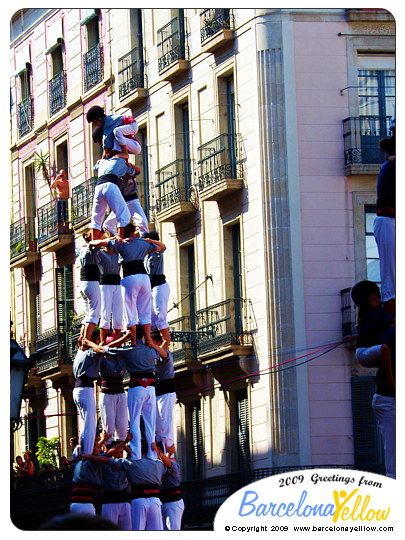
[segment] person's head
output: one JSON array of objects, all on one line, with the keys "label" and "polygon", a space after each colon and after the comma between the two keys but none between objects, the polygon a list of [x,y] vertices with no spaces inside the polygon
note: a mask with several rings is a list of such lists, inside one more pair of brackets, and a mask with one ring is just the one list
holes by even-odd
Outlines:
[{"label": "person's head", "polygon": [[381,303],[381,295],[380,290],[377,284],[371,281],[365,280],[357,283],[352,289],[351,294],[353,302],[361,309],[370,308],[375,308],[380,307]]},{"label": "person's head", "polygon": [[60,464],[62,465],[67,464],[68,461],[66,456],[61,456],[60,459]]},{"label": "person's head", "polygon": [[395,137],[394,135],[390,137],[385,137],[380,140],[379,143],[379,147],[381,151],[385,152],[390,156],[394,156],[395,154]]},{"label": "person's head", "polygon": [[76,447],[78,443],[78,438],[76,437],[71,437],[69,440],[69,445],[72,447]]},{"label": "person's head", "polygon": [[92,134],[92,138],[94,143],[102,145],[103,133],[103,129],[101,125],[96,125],[93,129]]},{"label": "person's head", "polygon": [[159,241],[160,239],[158,232],[152,231],[153,232],[149,232],[142,235],[143,238],[148,238],[150,239]]},{"label": "person's head", "polygon": [[87,231],[82,234],[82,237],[86,244],[88,244],[89,243],[91,239],[91,235],[90,232]]},{"label": "person's head", "polygon": [[112,441],[107,447],[109,454],[112,457],[118,459],[123,458],[123,448],[122,446],[118,447],[118,445],[123,441],[115,440],[117,441]]},{"label": "person's head", "polygon": [[16,461],[17,465],[22,466],[23,462],[23,460],[21,456],[17,456],[16,459]]},{"label": "person's head", "polygon": [[105,117],[104,109],[100,106],[95,106],[91,107],[88,111],[86,115],[87,122],[90,124],[91,122],[95,126],[101,126]]},{"label": "person's head", "polygon": [[151,337],[154,342],[158,345],[161,345],[162,341],[162,337],[159,331],[152,331],[151,333]]},{"label": "person's head", "polygon": [[128,223],[124,228],[123,232],[124,238],[130,238],[130,237],[135,231],[135,225],[132,223]]}]

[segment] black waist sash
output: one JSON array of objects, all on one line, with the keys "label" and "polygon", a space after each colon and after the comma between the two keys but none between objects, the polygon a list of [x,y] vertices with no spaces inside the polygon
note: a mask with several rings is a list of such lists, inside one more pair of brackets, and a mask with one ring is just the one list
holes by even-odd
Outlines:
[{"label": "black waist sash", "polygon": [[161,274],[162,275],[150,275],[151,285],[152,288],[156,286],[160,285],[166,282],[165,275]]},{"label": "black waist sash", "polygon": [[138,198],[138,194],[137,193],[133,193],[133,194],[126,195],[124,196],[124,200],[127,202]]},{"label": "black waist sash", "polygon": [[121,280],[120,275],[118,274],[101,274],[100,277],[100,284],[103,285],[119,285]]},{"label": "black waist sash", "polygon": [[101,385],[101,392],[107,394],[115,394],[124,393],[123,378],[121,377],[118,377],[114,378],[108,378],[102,380]]},{"label": "black waist sash", "polygon": [[97,490],[96,486],[92,484],[82,483],[78,483],[73,486],[72,492],[71,503],[77,503],[81,504],[90,503],[95,504],[97,494]]},{"label": "black waist sash", "polygon": [[164,394],[171,393],[175,392],[174,381],[173,379],[167,379],[165,380],[157,381],[155,384],[155,388],[156,396],[159,396]]},{"label": "black waist sash", "polygon": [[102,504],[119,503],[128,502],[128,496],[129,494],[126,488],[122,490],[103,490],[103,500]]},{"label": "black waist sash", "polygon": [[130,500],[140,498],[144,498],[155,497],[159,498],[159,488],[158,484],[131,484]]},{"label": "black waist sash", "polygon": [[123,272],[123,276],[124,278],[130,275],[141,274],[147,274],[146,270],[144,266],[143,260],[132,260],[134,261],[124,262],[122,264]]},{"label": "black waist sash", "polygon": [[97,264],[90,264],[81,268],[80,273],[80,280],[83,281],[100,281],[100,270]]},{"label": "black waist sash", "polygon": [[88,387],[94,388],[94,380],[96,379],[93,379],[84,375],[83,376],[76,378],[74,386],[75,388]]},{"label": "black waist sash", "polygon": [[180,486],[175,486],[171,487],[162,489],[159,490],[159,496],[162,503],[165,503],[174,502],[182,499],[182,494]]},{"label": "black waist sash", "polygon": [[98,177],[96,185],[101,185],[105,183],[113,183],[118,186],[121,190],[122,185],[122,181],[121,180],[117,175],[111,174],[106,174],[99,177]]}]

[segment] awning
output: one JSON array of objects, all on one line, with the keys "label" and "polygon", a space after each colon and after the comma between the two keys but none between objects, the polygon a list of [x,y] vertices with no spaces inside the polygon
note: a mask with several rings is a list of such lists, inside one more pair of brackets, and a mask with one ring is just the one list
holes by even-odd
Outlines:
[{"label": "awning", "polygon": [[80,26],[87,24],[92,18],[97,17],[98,17],[100,13],[100,9],[99,8],[93,9],[86,9],[88,8],[80,10],[82,11],[82,18],[80,22]]},{"label": "awning", "polygon": [[15,77],[19,76],[22,72],[30,68],[31,66],[30,48],[30,44],[28,44],[20,50],[15,53],[16,63],[16,70],[14,73]]},{"label": "awning", "polygon": [[48,27],[47,32],[47,39],[48,47],[45,51],[45,55],[50,53],[63,42],[63,20],[60,16],[53,24]]}]

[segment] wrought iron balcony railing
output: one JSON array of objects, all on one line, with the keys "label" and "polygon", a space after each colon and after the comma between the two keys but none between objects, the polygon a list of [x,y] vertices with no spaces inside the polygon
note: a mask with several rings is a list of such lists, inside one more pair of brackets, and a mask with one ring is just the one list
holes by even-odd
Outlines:
[{"label": "wrought iron balcony railing", "polygon": [[35,219],[32,217],[26,217],[10,225],[10,257],[11,261],[28,252],[37,252],[37,240],[35,230]]},{"label": "wrought iron balcony railing", "polygon": [[360,164],[382,164],[385,159],[385,153],[380,151],[378,145],[380,139],[390,135],[389,126],[391,121],[391,117],[367,116],[362,116],[358,117],[350,117],[343,120],[343,131],[345,159],[345,165]]},{"label": "wrought iron balcony railing", "polygon": [[65,72],[61,71],[54,77],[49,82],[49,98],[50,116],[52,116],[66,105],[66,77]]},{"label": "wrought iron balcony railing", "polygon": [[230,134],[221,134],[221,135],[199,147],[198,150],[198,180],[200,190],[203,190],[209,186],[227,178],[230,179],[240,179],[242,176],[241,166],[237,159],[238,147],[238,136]]},{"label": "wrought iron balcony railing", "polygon": [[143,53],[141,47],[136,47],[118,60],[118,75],[119,97],[121,99],[136,89],[141,88],[145,88]]},{"label": "wrought iron balcony railing", "polygon": [[197,331],[204,332],[203,337],[198,343],[198,352],[202,354],[216,349],[221,347],[233,345],[252,346],[253,342],[252,335],[248,326],[247,310],[248,304],[246,300],[241,298],[228,299],[211,306],[201,309],[196,312],[197,322]]},{"label": "wrought iron balcony railing", "polygon": [[91,212],[95,186],[97,181],[97,176],[86,180],[72,189],[72,227],[78,226],[78,225],[91,217]]},{"label": "wrought iron balcony railing", "polygon": [[156,171],[156,176],[157,182],[155,187],[157,192],[156,201],[156,210],[158,213],[182,201],[190,202],[191,172],[191,160],[179,159]]},{"label": "wrought iron balcony railing", "polygon": [[55,328],[41,334],[34,343],[35,349],[47,347],[47,350],[42,354],[42,358],[37,362],[36,366],[38,374],[40,374],[45,371],[59,365],[60,361],[61,340],[56,328]]},{"label": "wrought iron balcony railing", "polygon": [[31,96],[19,102],[17,110],[18,120],[19,137],[22,137],[33,129],[34,121],[34,106],[33,99]]},{"label": "wrought iron balcony railing", "polygon": [[193,326],[195,329],[195,323],[193,324],[190,316],[184,316],[169,322],[169,325],[172,342],[171,343],[171,347],[173,354],[173,359],[174,365],[177,365],[188,360],[189,361],[197,361],[197,338],[198,340],[197,332],[190,330]]},{"label": "wrought iron balcony railing", "polygon": [[184,25],[184,17],[176,17],[157,32],[158,42],[158,72],[160,73],[178,60],[188,60],[188,48],[186,45]]},{"label": "wrought iron balcony railing", "polygon": [[102,81],[103,75],[103,51],[102,47],[99,43],[83,55],[83,68],[84,91],[88,90],[97,84]]},{"label": "wrought iron balcony railing", "polygon": [[230,8],[208,8],[210,9],[205,9],[200,12],[200,24],[201,44],[202,44],[223,29],[233,29],[233,17],[230,12]]},{"label": "wrought iron balcony railing", "polygon": [[[57,200],[54,199],[42,207],[38,208],[38,243],[41,244],[47,240],[60,234],[71,234],[69,218],[65,224],[65,228],[63,223],[58,223]],[[67,213],[67,207],[66,209],[66,215]]]}]

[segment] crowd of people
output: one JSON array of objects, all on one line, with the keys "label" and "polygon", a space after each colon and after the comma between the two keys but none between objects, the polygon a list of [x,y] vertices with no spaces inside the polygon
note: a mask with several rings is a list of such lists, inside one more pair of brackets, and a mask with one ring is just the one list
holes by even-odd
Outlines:
[{"label": "crowd of people", "polygon": [[375,393],[373,397],[372,405],[382,437],[385,455],[385,468],[387,477],[395,478],[396,473],[395,390],[395,237],[395,180],[396,176],[395,145],[395,114],[390,126],[391,136],[383,138],[380,142],[380,149],[388,155],[380,170],[377,186],[376,216],[374,222],[374,233],[380,260],[380,269],[381,291],[377,283],[367,280],[356,283],[352,290],[352,298],[358,310],[356,357],[359,363],[366,368],[377,368]]},{"label": "crowd of people", "polygon": [[[145,214],[139,202],[135,177],[140,170],[128,162],[129,154],[139,154],[141,146],[134,137],[138,129],[134,118],[115,115],[106,116],[102,107],[94,106],[87,112],[87,121],[93,124],[93,140],[103,146],[103,154],[95,167],[98,177],[94,193],[90,229],[83,237],[83,246],[76,251],[81,264],[80,291],[85,303],[85,316],[82,323],[77,352],[73,365],[74,383],[73,398],[79,413],[79,444],[75,447],[71,462],[74,467],[73,488],[70,512],[95,515],[97,494],[102,493],[101,514],[124,530],[179,530],[184,507],[180,487],[180,470],[175,458],[173,426],[173,411],[175,400],[173,357],[169,349],[170,338],[167,310],[170,288],[165,279],[163,257],[166,248],[156,232],[150,232]],[[101,381],[98,404],[103,431],[101,437],[97,433],[95,386],[97,380]],[[123,380],[129,372],[129,387],[126,393]],[[110,211],[106,218],[107,207]]]}]

